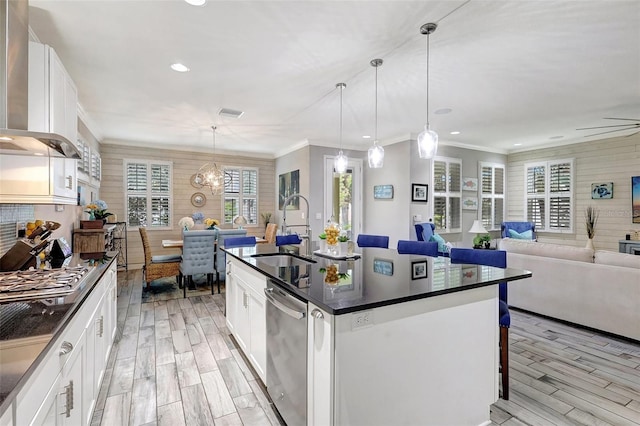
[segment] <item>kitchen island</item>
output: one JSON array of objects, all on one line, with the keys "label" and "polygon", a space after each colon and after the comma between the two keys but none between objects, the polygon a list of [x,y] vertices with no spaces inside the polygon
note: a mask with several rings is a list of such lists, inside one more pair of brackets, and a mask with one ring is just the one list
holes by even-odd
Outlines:
[{"label": "kitchen island", "polygon": [[[31,424],[89,424],[116,330],[116,269],[117,251],[105,253],[75,254],[65,260],[64,267],[84,270],[82,277],[66,289],[52,290],[50,295],[46,296],[24,292],[20,294],[4,293],[0,308],[0,426]],[[51,272],[61,271],[53,268]]]},{"label": "kitchen island", "polygon": [[[289,424],[326,425],[476,425],[489,423],[489,406],[498,399],[498,283],[530,277],[529,271],[474,265],[451,264],[450,259],[398,254],[395,250],[375,248],[357,248],[357,258],[339,260],[315,255],[306,262],[280,255],[295,248],[262,245],[253,247],[227,249],[227,325],[267,388],[278,409]],[[291,296],[305,305],[306,334],[299,338],[286,330],[283,322],[271,321],[268,314],[270,303],[265,296],[264,288],[268,294],[279,293]],[[298,356],[284,355],[291,370],[304,369],[297,379],[272,377],[281,375],[277,360],[299,340],[304,340],[305,346]],[[279,341],[276,350],[267,350],[270,341]],[[306,405],[295,398],[303,393]]]}]

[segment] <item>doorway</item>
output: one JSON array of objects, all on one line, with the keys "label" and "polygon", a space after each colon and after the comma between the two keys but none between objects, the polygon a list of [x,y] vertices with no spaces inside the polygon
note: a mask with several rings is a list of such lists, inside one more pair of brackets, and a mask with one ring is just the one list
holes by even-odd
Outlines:
[{"label": "doorway", "polygon": [[324,191],[325,196],[324,207],[324,220],[322,230],[327,222],[332,220],[340,225],[341,229],[346,232],[350,239],[352,239],[361,232],[362,220],[362,166],[363,163],[361,159],[349,159],[347,169],[345,173],[336,173],[333,166],[334,156],[325,156]]}]

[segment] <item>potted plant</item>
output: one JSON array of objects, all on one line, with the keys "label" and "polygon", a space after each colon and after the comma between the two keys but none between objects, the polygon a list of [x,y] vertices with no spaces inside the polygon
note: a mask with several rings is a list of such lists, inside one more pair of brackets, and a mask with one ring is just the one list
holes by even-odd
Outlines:
[{"label": "potted plant", "polygon": [[339,252],[341,256],[345,256],[348,254],[348,250],[349,238],[347,235],[339,235],[338,238],[339,248]]},{"label": "potted plant", "polygon": [[588,239],[587,243],[586,248],[594,249],[593,240],[595,233],[595,228],[599,215],[598,210],[591,206],[588,206],[585,210],[585,223]]},{"label": "potted plant", "polygon": [[484,248],[488,249],[490,246],[491,237],[488,233],[483,235],[478,235],[474,238],[473,243],[474,248],[479,249]]}]

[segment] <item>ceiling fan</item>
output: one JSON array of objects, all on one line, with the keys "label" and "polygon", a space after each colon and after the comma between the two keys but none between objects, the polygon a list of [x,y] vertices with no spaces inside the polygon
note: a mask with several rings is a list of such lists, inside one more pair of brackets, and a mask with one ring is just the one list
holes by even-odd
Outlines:
[{"label": "ceiling fan", "polygon": [[628,135],[626,137],[632,136],[640,132],[640,119],[616,118],[606,117],[602,119],[613,120],[617,120],[632,121],[636,123],[619,124],[617,125],[602,126],[582,128],[575,129],[578,130],[603,129],[608,128],[616,128],[614,129],[606,131],[583,136],[588,137],[598,135],[635,129],[639,130],[635,132]]}]

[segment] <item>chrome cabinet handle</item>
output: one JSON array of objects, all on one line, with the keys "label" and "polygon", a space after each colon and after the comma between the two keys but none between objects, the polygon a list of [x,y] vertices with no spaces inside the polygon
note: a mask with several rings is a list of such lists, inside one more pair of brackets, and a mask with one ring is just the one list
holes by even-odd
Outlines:
[{"label": "chrome cabinet handle", "polygon": [[96,319],[96,333],[98,337],[103,337],[104,327],[104,318],[102,315],[101,317]]},{"label": "chrome cabinet handle", "polygon": [[231,263],[232,262],[228,261],[226,263],[227,266],[226,275],[231,275]]},{"label": "chrome cabinet handle", "polygon": [[318,309],[314,309],[311,313],[312,316],[316,319],[323,319],[324,317],[323,313],[319,310]]},{"label": "chrome cabinet handle", "polygon": [[66,188],[69,189],[73,189],[73,178],[70,174],[66,179],[68,183],[67,184]]},{"label": "chrome cabinet handle", "polygon": [[71,411],[74,407],[73,390],[73,382],[74,381],[70,380],[68,385],[64,387],[64,391],[61,394],[65,396],[65,408],[64,412],[60,413],[65,415],[68,419],[71,415]]},{"label": "chrome cabinet handle", "polygon": [[303,319],[306,315],[306,311],[299,311],[295,309],[290,308],[280,301],[279,297],[274,293],[273,288],[265,288],[264,293],[269,302],[286,314],[296,319]]},{"label": "chrome cabinet handle", "polygon": [[60,357],[69,353],[73,350],[73,344],[67,341],[64,341],[61,345],[60,351],[59,352]]}]

